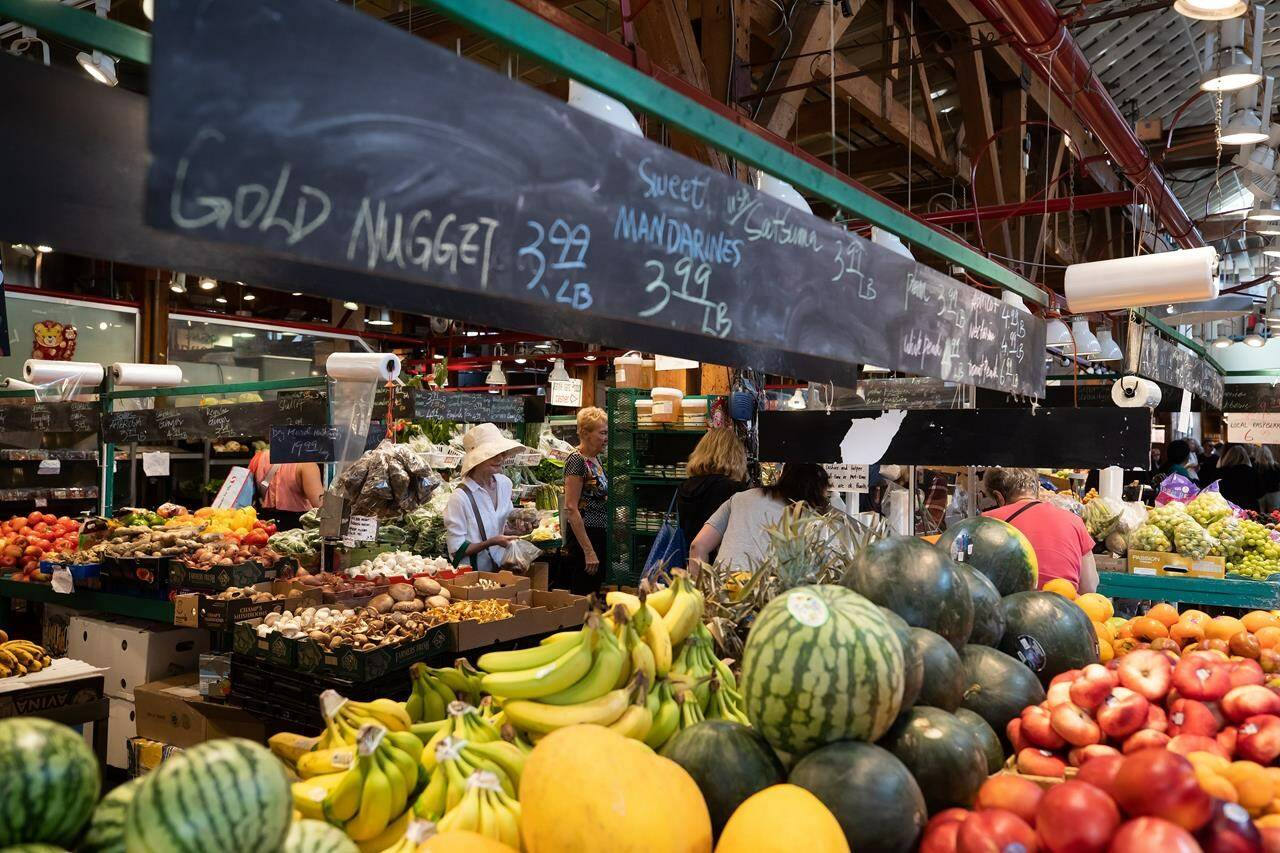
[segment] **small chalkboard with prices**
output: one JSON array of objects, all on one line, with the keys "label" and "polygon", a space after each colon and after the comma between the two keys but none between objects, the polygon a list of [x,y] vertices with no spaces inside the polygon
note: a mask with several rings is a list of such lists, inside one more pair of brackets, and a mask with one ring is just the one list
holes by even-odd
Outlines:
[{"label": "small chalkboard with prices", "polygon": [[270,459],[273,464],[296,462],[309,462],[324,463],[336,461],[335,446],[338,435],[338,427],[323,425],[299,424],[301,425],[272,425],[270,435]]}]

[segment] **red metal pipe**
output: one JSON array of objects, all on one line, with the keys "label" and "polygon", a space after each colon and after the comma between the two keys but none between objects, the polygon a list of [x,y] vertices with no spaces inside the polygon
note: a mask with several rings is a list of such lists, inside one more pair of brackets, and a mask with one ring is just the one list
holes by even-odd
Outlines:
[{"label": "red metal pipe", "polygon": [[980,15],[990,20],[1029,66],[1041,76],[1088,128],[1095,134],[1129,181],[1144,195],[1167,230],[1183,248],[1204,246],[1204,239],[1158,169],[1066,28],[1054,7],[1046,0],[972,0]]},{"label": "red metal pipe", "polygon": [[921,218],[934,224],[943,225],[990,219],[999,220],[1050,213],[1058,213],[1070,210],[1078,211],[1128,205],[1134,203],[1133,191],[1117,191],[1055,198],[1046,201],[1038,200],[933,212],[922,214]]}]

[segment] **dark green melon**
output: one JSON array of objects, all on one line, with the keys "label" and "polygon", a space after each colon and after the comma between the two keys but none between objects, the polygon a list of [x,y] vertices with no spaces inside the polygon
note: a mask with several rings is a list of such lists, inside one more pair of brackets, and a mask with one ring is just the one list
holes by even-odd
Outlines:
[{"label": "dark green melon", "polygon": [[973,610],[967,584],[954,563],[941,551],[921,539],[907,536],[892,536],[865,547],[854,559],[842,581],[844,585],[882,606],[894,611],[911,626],[929,629],[944,637],[958,649],[966,643],[973,626]]},{"label": "dark green melon", "polygon": [[968,564],[960,564],[959,567],[968,585],[974,612],[974,622],[968,643],[997,647],[1005,631],[1005,617],[1003,612],[1001,595],[989,578]]},{"label": "dark green melon", "polygon": [[743,801],[764,788],[786,781],[786,770],[766,740],[750,727],[728,720],[705,720],[680,731],[662,748],[661,754],[674,761],[686,770],[701,790],[711,817],[713,832],[717,837],[732,814]]},{"label": "dark green melon", "polygon": [[68,846],[80,833],[92,812],[100,791],[101,775],[98,760],[81,736],[68,726],[40,718],[14,717],[0,721],[0,847],[40,842],[56,846]]},{"label": "dark green melon", "polygon": [[999,646],[1000,650],[1020,660],[1034,672],[1046,688],[1053,677],[1063,672],[1099,662],[1097,634],[1087,614],[1070,600],[1053,592],[1029,591],[1007,596],[1002,600],[1007,628]]},{"label": "dark green melon", "polygon": [[125,839],[125,828],[128,808],[142,782],[143,777],[137,777],[115,788],[104,796],[93,811],[89,825],[77,848],[78,853],[124,853],[126,848]]},{"label": "dark green melon", "polygon": [[957,562],[967,563],[990,579],[1002,596],[1037,589],[1038,565],[1034,547],[1016,527],[996,518],[979,516],[961,521],[949,527],[938,540],[937,547]]},{"label": "dark green melon", "polygon": [[803,757],[792,770],[788,782],[807,789],[817,797],[839,821],[851,850],[861,853],[906,853],[914,849],[927,818],[926,804],[919,785],[903,763],[887,750],[871,744],[853,741],[841,741],[820,748]]},{"label": "dark green melon", "polygon": [[960,706],[964,697],[965,684],[962,664],[958,653],[946,640],[934,632],[919,628],[911,628],[911,644],[915,655],[921,660],[923,667],[923,681],[917,703],[951,712]]},{"label": "dark green melon", "polygon": [[904,713],[879,744],[891,752],[909,769],[919,786],[931,815],[952,807],[969,808],[979,788],[987,777],[987,758],[981,745],[968,726],[952,714],[937,708],[918,706]]},{"label": "dark green melon", "polygon": [[905,709],[915,704],[920,694],[924,676],[923,662],[917,654],[911,641],[911,627],[897,614],[885,607],[880,607],[880,610],[896,633],[902,646],[904,663],[904,686],[901,707]]},{"label": "dark green melon", "polygon": [[954,712],[955,716],[968,727],[978,740],[983,749],[987,762],[988,773],[993,774],[998,772],[1003,768],[1006,757],[999,736],[981,716],[966,708],[961,707]]},{"label": "dark green melon", "polygon": [[1038,704],[1045,699],[1045,690],[1034,674],[1018,660],[988,646],[968,645],[960,653],[965,678],[965,694],[962,706],[980,715],[998,735],[1007,748],[1006,729],[1008,722],[1019,715],[1026,706]]}]

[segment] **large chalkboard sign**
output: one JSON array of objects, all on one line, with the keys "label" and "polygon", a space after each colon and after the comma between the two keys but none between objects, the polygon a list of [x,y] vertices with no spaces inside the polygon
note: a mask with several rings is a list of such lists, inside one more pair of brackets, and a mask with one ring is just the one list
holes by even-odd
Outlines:
[{"label": "large chalkboard sign", "polygon": [[[1142,468],[1150,465],[1150,414],[1146,409],[1042,408],[1034,411],[1022,409],[908,411],[880,462],[899,465],[1052,467],[1097,468],[1115,465],[1127,468]],[[840,446],[854,419],[876,417],[875,413],[847,412],[776,412],[761,412],[759,419],[759,457],[762,461],[831,463],[841,461]]]},{"label": "large chalkboard sign", "polygon": [[859,405],[853,404],[841,407],[877,409],[877,410],[908,409],[963,408],[967,390],[962,386],[930,378],[910,377],[889,379],[870,379],[859,381],[858,388],[863,402]]},{"label": "large chalkboard sign", "polygon": [[100,423],[100,412],[97,403],[75,402],[0,404],[0,434],[21,432],[58,433],[92,433],[98,430]]},{"label": "large chalkboard sign", "polygon": [[320,396],[300,395],[276,401],[167,409],[111,412],[104,417],[102,432],[104,442],[119,444],[142,443],[157,443],[251,437],[268,437],[273,425],[302,424],[324,424],[328,418],[324,401]]},{"label": "large chalkboard sign", "polygon": [[1249,383],[1247,384],[1229,384],[1225,386],[1222,407],[1223,412],[1260,413],[1280,413],[1280,384],[1262,383]]},{"label": "large chalkboard sign", "polygon": [[1161,337],[1155,329],[1135,324],[1131,328],[1131,338],[1140,328],[1141,340],[1140,356],[1136,372],[1140,375],[1165,385],[1188,390],[1215,408],[1221,409],[1224,395],[1224,379],[1208,362],[1196,355]]},{"label": "large chalkboard sign", "polygon": [[[1044,324],[1035,317],[650,142],[618,130],[531,88],[343,6],[316,0],[263,0],[248,14],[224,4],[157,3],[150,106],[147,219],[160,229],[282,253],[324,266],[376,274],[529,306],[523,327],[540,332],[574,323],[584,330],[608,331],[613,342],[852,386],[859,362],[1034,395],[1043,391]],[[394,291],[395,308],[439,313],[424,290],[410,286]],[[344,56],[342,64],[316,64],[325,55]]]},{"label": "large chalkboard sign", "polygon": [[523,423],[525,406],[522,397],[505,397],[497,395],[476,393],[418,391],[412,395],[414,416],[420,418],[445,420],[461,423]]}]

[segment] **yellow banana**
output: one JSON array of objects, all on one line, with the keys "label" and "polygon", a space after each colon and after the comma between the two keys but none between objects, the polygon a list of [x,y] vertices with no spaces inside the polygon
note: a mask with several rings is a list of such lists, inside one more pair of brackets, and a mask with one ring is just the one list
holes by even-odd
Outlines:
[{"label": "yellow banana", "polygon": [[379,748],[374,755],[374,760],[376,765],[386,778],[389,786],[388,821],[391,814],[397,814],[403,810],[403,806],[407,802],[410,790],[407,786],[405,778],[399,768],[389,757],[384,748]]},{"label": "yellow banana", "polygon": [[457,807],[466,794],[466,777],[462,771],[462,760],[456,757],[449,760],[442,760],[441,769],[445,772],[447,785],[445,804],[445,810],[446,814]]},{"label": "yellow banana", "polygon": [[680,709],[672,696],[669,684],[664,681],[658,685],[659,708],[653,715],[653,722],[643,741],[657,751],[678,730],[680,721]]},{"label": "yellow banana", "polygon": [[427,785],[415,801],[412,811],[417,817],[436,822],[445,813],[447,786],[447,775],[443,768],[432,774]]},{"label": "yellow banana", "polygon": [[399,815],[394,821],[390,822],[385,830],[372,838],[355,842],[361,853],[382,853],[405,837],[415,818],[413,809],[406,809],[403,814]]},{"label": "yellow banana", "polygon": [[625,678],[625,670],[626,654],[616,639],[610,632],[601,631],[592,667],[584,677],[565,690],[543,697],[541,701],[555,705],[570,705],[592,700],[618,687],[619,678]]},{"label": "yellow banana", "polygon": [[627,641],[630,653],[631,667],[633,674],[643,674],[646,685],[656,683],[656,665],[653,653],[649,646],[638,637],[633,629],[628,628]]},{"label": "yellow banana", "polygon": [[465,830],[473,832],[479,832],[479,822],[480,790],[472,786],[464,795],[456,807],[448,811],[437,823],[437,829],[442,833],[455,830]]},{"label": "yellow banana", "polygon": [[324,818],[330,822],[341,823],[352,818],[358,810],[367,770],[372,761],[369,755],[357,757],[357,764],[340,775],[343,777],[331,791],[323,803]]},{"label": "yellow banana", "polygon": [[344,830],[350,838],[357,841],[371,839],[386,829],[392,818],[392,790],[390,781],[375,761],[370,756],[370,763],[361,794],[359,809],[353,818],[345,824]]},{"label": "yellow banana", "polygon": [[611,608],[619,604],[625,607],[629,615],[633,615],[641,608],[641,600],[638,596],[628,593],[620,591],[611,591],[606,594],[606,603]]},{"label": "yellow banana", "polygon": [[527,758],[526,753],[514,744],[504,740],[481,743],[472,742],[468,744],[465,751],[486,758],[501,769],[502,773],[506,775],[517,789]]},{"label": "yellow banana", "polygon": [[656,611],[660,616],[665,616],[670,609],[674,601],[675,595],[675,590],[673,586],[668,586],[646,596],[646,603]]},{"label": "yellow banana", "polygon": [[355,762],[355,748],[350,746],[338,747],[308,752],[301,755],[297,760],[296,765],[299,776],[305,779],[320,775],[340,772],[349,769]]},{"label": "yellow banana", "polygon": [[325,820],[323,804],[333,789],[340,784],[346,772],[336,772],[293,783],[291,789],[294,807],[306,817],[318,820]]},{"label": "yellow banana", "polygon": [[581,629],[576,630],[560,632],[547,636],[540,641],[540,645],[544,646],[559,642],[574,637],[580,637],[581,633]]},{"label": "yellow banana", "polygon": [[424,748],[423,742],[410,732],[388,732],[385,739],[398,750],[406,754],[415,764]]},{"label": "yellow banana", "polygon": [[490,792],[490,799],[495,811],[498,836],[498,840],[515,850],[519,850],[521,846],[520,829],[519,822],[521,814],[520,806],[518,801],[501,793]]},{"label": "yellow banana", "polygon": [[409,732],[419,739],[422,744],[427,744],[441,731],[448,731],[452,724],[451,719],[447,717],[441,720],[414,724],[410,728]]},{"label": "yellow banana", "polygon": [[551,662],[531,669],[498,672],[485,675],[481,680],[481,689],[494,696],[515,699],[538,698],[556,693],[569,687],[586,675],[592,665],[594,647],[596,643],[597,631],[594,627],[584,630],[583,640],[575,644],[568,644],[568,650]]},{"label": "yellow banana", "polygon": [[626,737],[636,740],[643,740],[648,733],[653,723],[652,715],[645,705],[634,705],[629,706],[619,719],[608,727]]},{"label": "yellow banana", "polygon": [[505,708],[509,720],[516,728],[529,733],[547,734],[557,729],[576,724],[594,724],[607,726],[618,719],[627,708],[629,690],[623,688],[612,691],[597,699],[576,705],[560,706],[525,700],[514,700],[506,703]]},{"label": "yellow banana", "polygon": [[499,833],[495,808],[491,798],[491,792],[482,788],[478,793],[478,830],[480,834],[495,840],[499,840]]},{"label": "yellow banana", "polygon": [[479,668],[489,673],[521,671],[546,665],[554,661],[565,653],[570,647],[584,640],[584,632],[580,630],[561,635],[559,639],[551,638],[546,642],[535,647],[511,651],[491,652],[482,655],[477,662]]},{"label": "yellow banana", "polygon": [[662,618],[673,646],[684,641],[700,622],[704,604],[702,593],[688,584],[682,577],[677,577],[676,584],[681,588],[670,608]]},{"label": "yellow banana", "polygon": [[288,764],[295,765],[301,756],[317,748],[320,738],[316,737],[309,737],[289,732],[280,732],[268,738],[268,745],[272,753]]},{"label": "yellow banana", "polygon": [[673,660],[673,643],[662,616],[653,611],[651,615],[651,619],[641,638],[650,648],[654,656],[656,675],[660,677],[665,677],[671,668]]},{"label": "yellow banana", "polygon": [[389,731],[408,731],[413,722],[409,717],[404,704],[391,699],[382,698],[367,702],[348,701],[342,708],[345,718],[351,722],[353,716],[379,723]]}]

